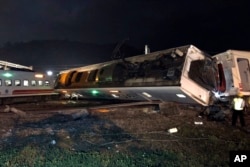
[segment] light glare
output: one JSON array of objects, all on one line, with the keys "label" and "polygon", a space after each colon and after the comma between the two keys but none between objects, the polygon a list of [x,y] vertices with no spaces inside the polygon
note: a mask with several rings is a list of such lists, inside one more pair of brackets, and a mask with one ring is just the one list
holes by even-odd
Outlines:
[{"label": "light glare", "polygon": [[185,98],[187,97],[183,94],[176,94],[177,97],[181,98]]},{"label": "light glare", "polygon": [[53,74],[53,72],[51,71],[47,71],[47,75],[50,76],[54,75]]},{"label": "light glare", "polygon": [[142,94],[148,97],[152,97],[153,96],[147,93],[148,92],[143,92]]},{"label": "light glare", "polygon": [[35,77],[38,78],[43,78],[43,74],[35,74]]}]

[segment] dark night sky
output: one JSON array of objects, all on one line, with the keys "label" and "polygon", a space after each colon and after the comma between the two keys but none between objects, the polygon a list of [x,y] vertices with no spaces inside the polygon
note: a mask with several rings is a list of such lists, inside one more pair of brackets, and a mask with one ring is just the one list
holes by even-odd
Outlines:
[{"label": "dark night sky", "polygon": [[96,43],[101,44],[118,42],[126,38],[130,39],[127,43],[139,48],[143,48],[145,44],[149,45],[152,51],[185,45],[192,44],[201,49],[213,52],[223,51],[229,49],[250,50],[250,3],[246,0],[163,0],[0,0],[0,46],[7,42],[27,42],[33,40],[64,39],[82,41],[88,43]]}]

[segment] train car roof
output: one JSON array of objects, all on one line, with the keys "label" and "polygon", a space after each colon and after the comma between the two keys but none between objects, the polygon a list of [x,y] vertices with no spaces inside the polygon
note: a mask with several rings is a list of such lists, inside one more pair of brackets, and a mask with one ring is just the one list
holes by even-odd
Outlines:
[{"label": "train car roof", "polygon": [[[130,57],[124,58],[127,60],[131,62],[139,62],[145,60],[145,56],[146,57],[148,61],[149,60],[155,59],[155,57],[161,55],[168,54],[174,51],[175,50],[187,51],[191,48],[197,51],[202,52],[202,51],[193,45],[189,44],[191,45],[186,45],[178,47],[171,48],[163,50],[152,52],[147,54],[143,54]],[[114,60],[108,61],[101,63],[93,64],[85,66],[74,68],[72,68],[65,70],[60,71],[59,73],[66,73],[70,71],[76,71],[85,70],[87,71],[102,67],[111,64],[120,62],[124,61],[121,59],[117,59],[119,60]]]},{"label": "train car roof", "polygon": [[241,55],[239,56],[243,57],[241,56],[249,58],[250,56],[250,51],[235,50],[229,49],[231,50],[228,50],[224,52],[219,53],[213,56],[214,57],[227,54],[230,55],[236,55],[234,56]]},{"label": "train car roof", "polygon": [[234,55],[238,55],[249,56],[250,55],[250,51],[246,51],[236,50],[228,50],[227,52]]},{"label": "train car roof", "polygon": [[24,69],[10,68],[7,69],[7,70],[3,68],[0,68],[1,71],[16,71],[29,72],[36,72],[34,70]]},{"label": "train car roof", "polygon": [[0,60],[0,69],[7,70],[23,71],[33,71],[33,67],[31,66],[26,66],[10,62],[6,61]]}]

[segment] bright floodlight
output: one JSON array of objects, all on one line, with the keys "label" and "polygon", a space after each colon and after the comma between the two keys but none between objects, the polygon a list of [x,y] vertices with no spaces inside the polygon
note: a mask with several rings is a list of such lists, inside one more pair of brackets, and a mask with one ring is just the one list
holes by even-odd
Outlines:
[{"label": "bright floodlight", "polygon": [[49,76],[53,75],[53,72],[51,71],[47,71],[47,75]]}]

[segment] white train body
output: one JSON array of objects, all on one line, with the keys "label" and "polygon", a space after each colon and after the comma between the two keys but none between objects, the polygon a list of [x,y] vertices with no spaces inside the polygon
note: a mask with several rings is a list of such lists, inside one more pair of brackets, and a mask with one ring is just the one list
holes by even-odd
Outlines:
[{"label": "white train body", "polygon": [[249,63],[250,59],[250,52],[246,51],[230,50],[227,51],[213,56],[213,57],[216,61],[218,66],[219,74],[219,88],[217,92],[215,92],[216,96],[217,96],[222,99],[228,100],[229,97],[235,95],[240,92],[241,93],[246,97],[250,96],[250,67]]},{"label": "white train body", "polygon": [[[5,66],[6,61],[5,63],[4,61],[4,65],[1,65],[0,74],[0,99],[1,103],[3,103],[7,101],[10,102],[14,99],[17,98],[26,97],[30,97],[31,100],[36,98],[39,97],[43,97],[55,94],[53,89],[54,79],[52,76],[49,76],[43,73],[34,72],[32,69],[26,68],[21,68],[26,66],[17,65],[19,66],[16,66],[15,64],[7,62],[7,66]],[[0,65],[2,61],[0,61]],[[9,65],[11,64],[12,66]]]}]

